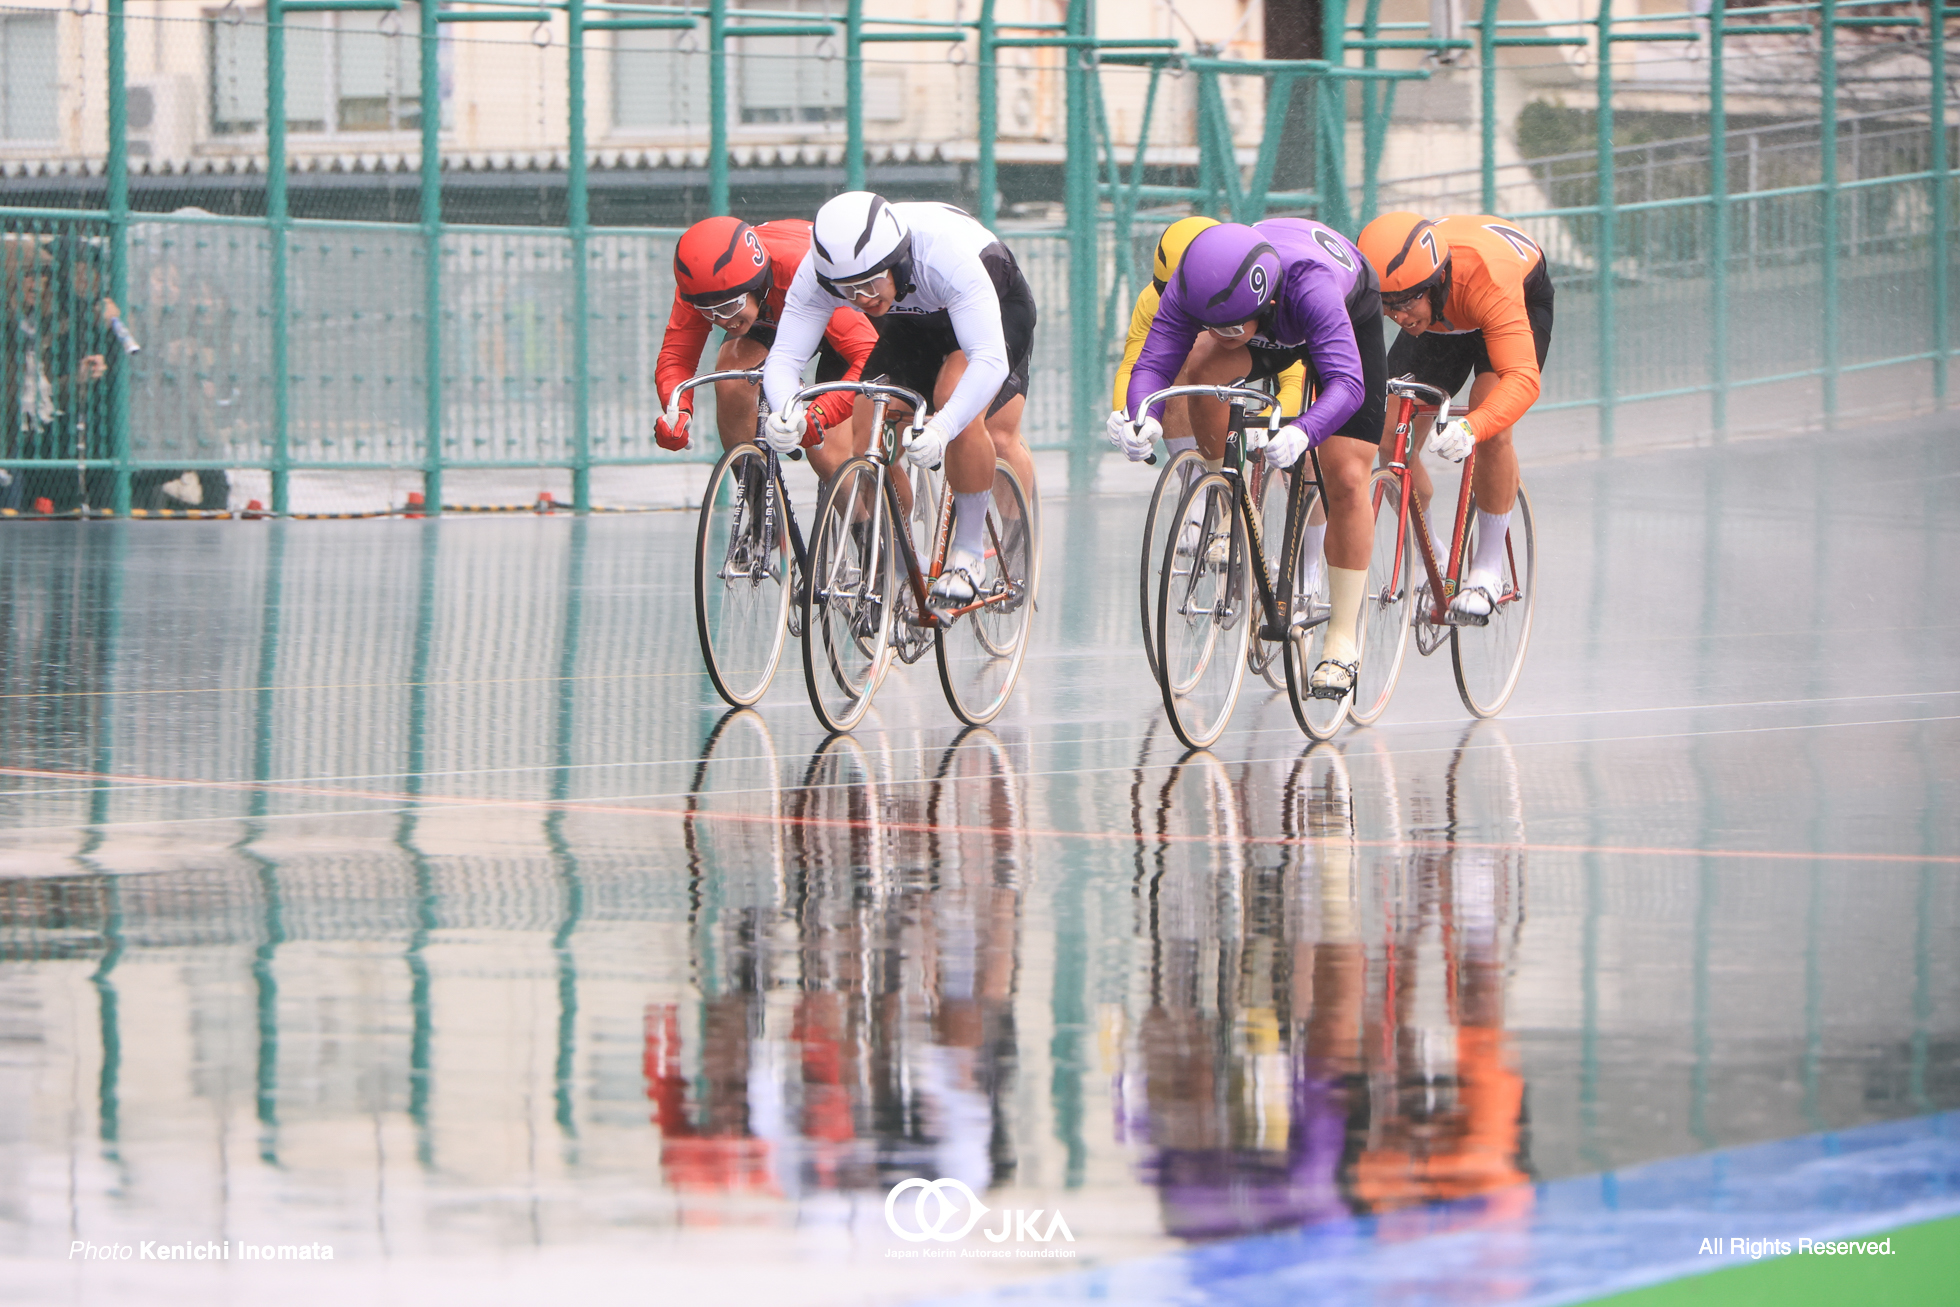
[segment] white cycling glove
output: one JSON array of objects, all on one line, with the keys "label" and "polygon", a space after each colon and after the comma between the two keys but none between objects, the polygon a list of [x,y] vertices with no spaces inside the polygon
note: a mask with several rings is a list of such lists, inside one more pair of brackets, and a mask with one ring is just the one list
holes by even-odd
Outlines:
[{"label": "white cycling glove", "polygon": [[939,415],[935,415],[926,422],[922,430],[908,433],[908,440],[904,453],[905,460],[913,467],[932,469],[940,466],[943,461],[946,449],[954,434]]},{"label": "white cycling glove", "polygon": [[805,410],[801,405],[795,408],[771,413],[764,422],[764,439],[779,456],[786,456],[800,447],[807,428],[807,418]]},{"label": "white cycling glove", "polygon": [[1294,465],[1307,450],[1313,447],[1315,443],[1306,431],[1296,424],[1289,423],[1272,433],[1264,447],[1266,462],[1270,468],[1288,468]]},{"label": "white cycling glove", "polygon": [[1151,455],[1154,440],[1162,436],[1161,424],[1154,417],[1145,416],[1140,427],[1132,424],[1123,410],[1118,409],[1111,412],[1106,420],[1106,432],[1110,446],[1124,453],[1129,462],[1141,462]]},{"label": "white cycling glove", "polygon": [[1429,449],[1441,457],[1453,463],[1461,463],[1469,454],[1476,443],[1474,434],[1465,418],[1458,417],[1450,419],[1436,429],[1429,442]]}]

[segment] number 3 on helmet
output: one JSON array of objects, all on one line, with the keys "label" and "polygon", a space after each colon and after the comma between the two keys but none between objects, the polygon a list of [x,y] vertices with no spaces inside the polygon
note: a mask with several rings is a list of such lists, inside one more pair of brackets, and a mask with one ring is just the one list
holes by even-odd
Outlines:
[{"label": "number 3 on helmet", "polygon": [[731,216],[718,216],[696,223],[683,234],[677,245],[674,263],[677,290],[684,301],[697,306],[723,304],[744,293],[765,297],[772,287],[770,261],[757,233],[749,224]]}]

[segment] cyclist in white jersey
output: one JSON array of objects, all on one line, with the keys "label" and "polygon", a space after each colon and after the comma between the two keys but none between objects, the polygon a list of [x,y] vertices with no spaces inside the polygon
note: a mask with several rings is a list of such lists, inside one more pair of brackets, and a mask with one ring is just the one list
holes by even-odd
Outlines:
[{"label": "cyclist in white jersey", "polygon": [[[780,449],[795,448],[805,430],[805,415],[787,408],[838,304],[857,308],[872,320],[880,336],[861,372],[867,380],[883,379],[930,396],[936,411],[905,455],[916,466],[944,466],[957,503],[953,539],[933,594],[958,603],[972,600],[983,560],[985,521],[996,456],[1006,460],[1033,499],[1035,492],[1032,462],[1019,433],[1036,312],[1033,295],[1007,246],[964,211],[941,202],[892,203],[870,192],[847,192],[828,201],[815,216],[811,247],[791,282],[775,340],[764,366],[763,390],[772,414],[766,424],[767,439]],[[849,457],[870,448],[871,404],[858,404],[849,427],[828,430],[811,463],[827,479]]]}]

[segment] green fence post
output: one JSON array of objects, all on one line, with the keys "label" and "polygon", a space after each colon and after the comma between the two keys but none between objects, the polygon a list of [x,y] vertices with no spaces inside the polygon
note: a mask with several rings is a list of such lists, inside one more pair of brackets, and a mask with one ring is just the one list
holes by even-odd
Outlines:
[{"label": "green fence post", "polygon": [[845,37],[846,53],[847,126],[846,162],[847,190],[858,191],[867,189],[864,128],[863,75],[863,0],[848,0]]},{"label": "green fence post", "polygon": [[1496,174],[1497,57],[1496,28],[1499,5],[1498,0],[1484,0],[1479,26],[1482,197],[1483,211],[1489,214],[1498,213],[1498,198]]},{"label": "green fence post", "polygon": [[[1066,88],[1068,158],[1065,177],[1070,251],[1069,286],[1071,393],[1068,440],[1070,491],[1085,492],[1091,488],[1096,469],[1091,440],[1102,360],[1098,331],[1100,290],[1099,219],[1095,179],[1096,160],[1091,128],[1090,50],[1064,46],[1068,66]],[[1093,0],[1069,0],[1067,34],[1076,38],[1094,36]]]},{"label": "green fence post", "polygon": [[266,112],[267,155],[266,194],[267,231],[271,247],[270,289],[271,295],[270,347],[273,390],[271,445],[271,511],[277,516],[289,512],[289,419],[290,415],[289,316],[289,223],[287,193],[284,39],[281,0],[266,0],[267,93]]},{"label": "green fence post", "polygon": [[[1320,173],[1318,218],[1350,236],[1356,235],[1347,188],[1345,159],[1348,82],[1340,77],[1330,77],[1317,70],[1305,79],[1317,102],[1323,138],[1316,153]],[[1347,4],[1343,3],[1322,3],[1323,35],[1322,57],[1334,69],[1343,67],[1345,54]],[[1257,216],[1263,216],[1263,200]]]},{"label": "green fence post", "polygon": [[709,207],[712,214],[720,215],[730,212],[728,148],[728,118],[726,66],[727,0],[709,0],[710,145],[709,158],[710,184]]},{"label": "green fence post", "polygon": [[589,220],[586,137],[584,0],[568,0],[568,135],[567,218],[573,266],[573,319],[572,492],[574,513],[589,513],[591,460],[590,435],[591,369],[589,362],[590,345]]},{"label": "green fence post", "polygon": [[[110,249],[108,294],[123,315],[128,312],[128,170],[125,0],[108,0],[108,129],[106,179]],[[110,448],[115,465],[112,511],[119,517],[128,516],[132,508],[130,459],[129,368],[132,356],[122,353],[109,373]]]},{"label": "green fence post", "polygon": [[1599,442],[1603,449],[1612,446],[1614,431],[1614,283],[1615,239],[1614,196],[1612,38],[1612,0],[1600,0],[1597,39],[1596,172],[1597,180],[1596,289],[1599,383]]},{"label": "green fence post", "polygon": [[1820,119],[1820,146],[1822,219],[1823,361],[1823,404],[1826,426],[1833,425],[1838,407],[1838,380],[1841,345],[1838,318],[1838,212],[1839,190],[1836,106],[1837,87],[1836,30],[1836,0],[1821,0],[1820,66],[1821,84]]},{"label": "green fence post", "polygon": [[1710,103],[1710,125],[1711,147],[1709,185],[1711,198],[1710,269],[1711,342],[1710,347],[1711,425],[1718,436],[1726,430],[1728,389],[1728,294],[1727,281],[1730,237],[1726,137],[1725,73],[1724,60],[1725,4],[1712,4],[1709,15]]},{"label": "green fence post", "polygon": [[1947,0],[1931,0],[1931,165],[1933,174],[1932,271],[1934,379],[1934,397],[1943,406],[1947,397],[1950,352],[1948,289],[1949,203],[1949,148],[1946,119],[1946,47]]},{"label": "green fence post", "polygon": [[423,485],[425,513],[440,514],[443,501],[443,429],[444,407],[442,327],[443,322],[441,169],[440,148],[441,114],[438,5],[424,2],[420,7],[419,95],[420,99],[421,182],[420,215],[424,253],[423,340],[425,383],[425,421]]},{"label": "green fence post", "polygon": [[995,16],[996,0],[982,0],[978,25],[977,95],[978,99],[978,156],[976,170],[977,207],[981,225],[991,230],[997,217],[997,171],[995,142],[998,120],[998,75]]}]

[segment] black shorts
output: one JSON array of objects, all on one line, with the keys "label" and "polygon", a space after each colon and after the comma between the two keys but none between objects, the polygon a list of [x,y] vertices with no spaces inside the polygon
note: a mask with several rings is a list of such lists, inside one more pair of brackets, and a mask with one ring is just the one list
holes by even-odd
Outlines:
[{"label": "black shorts", "polygon": [[[872,319],[880,337],[866,361],[862,374],[865,379],[880,379],[912,389],[931,400],[945,359],[962,348],[944,310],[928,314],[888,314]],[[996,289],[1010,372],[985,412],[990,417],[1015,396],[1026,394],[1036,315],[1033,293],[1007,248],[996,241],[979,255]]]},{"label": "black shorts", "polygon": [[[1362,365],[1364,394],[1360,408],[1334,433],[1379,445],[1385,418],[1385,400],[1388,371],[1379,292],[1372,271],[1348,296],[1348,311]],[[1253,365],[1246,382],[1270,381],[1276,383],[1280,374],[1296,362],[1306,364],[1311,395],[1320,391],[1320,381],[1306,345],[1286,350],[1250,344]]]},{"label": "black shorts", "polygon": [[[849,360],[837,350],[827,335],[819,341],[815,379],[818,384],[845,379],[850,369]],[[766,350],[773,349],[776,336],[776,326],[758,322],[753,325],[743,338],[754,341]]]},{"label": "black shorts", "polygon": [[[1395,376],[1411,375],[1418,381],[1456,395],[1473,373],[1479,375],[1494,371],[1481,330],[1457,334],[1424,333],[1416,337],[1402,332],[1388,352],[1389,374]],[[1548,352],[1554,318],[1554,289],[1544,261],[1523,280],[1526,313],[1531,326],[1537,362],[1542,370]]]}]

